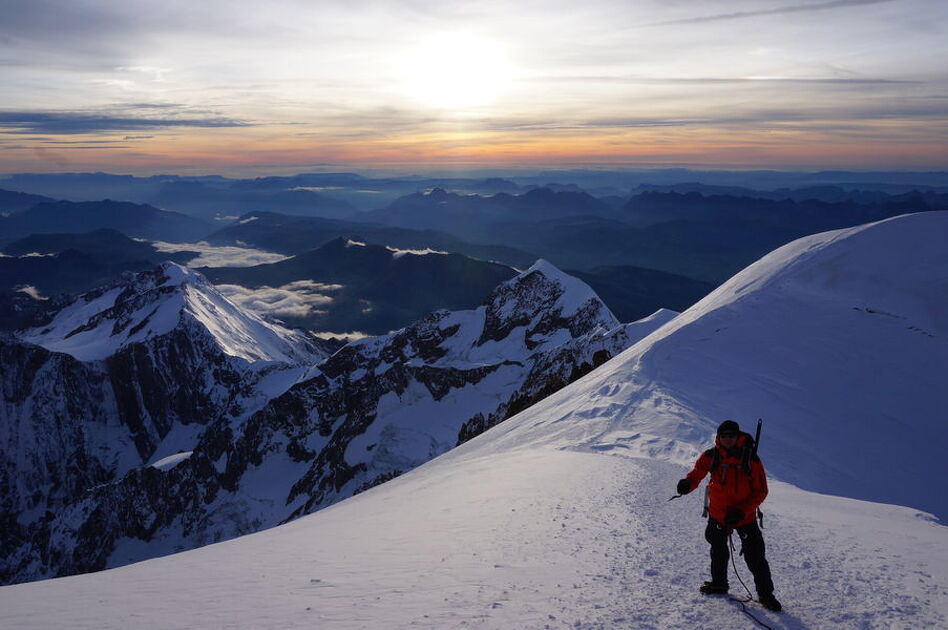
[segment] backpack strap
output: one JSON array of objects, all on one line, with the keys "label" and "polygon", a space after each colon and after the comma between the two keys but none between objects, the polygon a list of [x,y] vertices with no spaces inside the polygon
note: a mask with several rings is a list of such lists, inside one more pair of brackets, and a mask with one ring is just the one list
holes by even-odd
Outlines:
[{"label": "backpack strap", "polygon": [[750,462],[751,454],[753,449],[747,445],[745,445],[742,450],[741,465],[744,472],[749,476],[751,475],[751,467]]},{"label": "backpack strap", "polygon": [[709,471],[712,474],[720,467],[721,463],[720,451],[716,447],[712,447],[704,452],[704,455],[710,456],[712,460]]}]

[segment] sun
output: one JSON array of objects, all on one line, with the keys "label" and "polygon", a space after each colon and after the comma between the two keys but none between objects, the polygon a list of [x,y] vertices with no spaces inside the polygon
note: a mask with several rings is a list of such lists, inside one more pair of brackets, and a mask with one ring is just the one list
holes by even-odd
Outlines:
[{"label": "sun", "polygon": [[411,98],[432,108],[462,110],[492,104],[507,90],[513,76],[513,67],[508,58],[504,46],[494,40],[463,34],[445,34],[428,38],[411,51],[405,53],[399,60],[399,73],[402,77],[403,91]]}]

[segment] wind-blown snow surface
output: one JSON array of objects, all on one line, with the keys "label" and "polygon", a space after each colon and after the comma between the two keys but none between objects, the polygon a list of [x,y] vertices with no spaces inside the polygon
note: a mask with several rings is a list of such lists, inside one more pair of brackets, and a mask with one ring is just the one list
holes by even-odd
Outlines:
[{"label": "wind-blown snow surface", "polygon": [[[0,624],[25,628],[197,628],[201,627],[278,628],[751,628],[755,625],[726,600],[696,594],[708,565],[698,493],[668,503],[675,484],[721,419],[766,417],[761,454],[772,477],[847,494],[945,510],[940,456],[946,444],[942,412],[948,402],[936,382],[948,366],[943,298],[948,260],[942,244],[948,229],[948,213],[927,213],[803,239],[767,256],[690,310],[589,375],[467,443],[397,479],[290,524],[195,551],[89,575],[0,588]],[[936,628],[948,624],[948,531],[919,510],[810,493],[776,480],[765,504],[765,535],[783,615],[752,609],[773,628]],[[748,570],[739,562],[740,575],[750,584]]]},{"label": "wind-blown snow surface", "polygon": [[[733,603],[697,594],[708,564],[699,497],[665,501],[683,468],[666,462],[571,450],[566,444],[521,442],[515,451],[495,447],[489,433],[391,482],[293,523],[197,550],[98,573],[0,588],[0,625],[26,629],[317,628],[321,630],[429,628],[535,628],[737,630],[756,628]],[[945,529],[907,509],[815,495],[776,482],[765,505],[768,554],[785,612],[779,616],[749,605],[755,614],[775,629],[870,629],[946,627],[948,562]],[[513,422],[530,422],[529,410]],[[750,574],[740,562],[740,572],[746,582]],[[733,577],[734,593],[743,593]]]}]

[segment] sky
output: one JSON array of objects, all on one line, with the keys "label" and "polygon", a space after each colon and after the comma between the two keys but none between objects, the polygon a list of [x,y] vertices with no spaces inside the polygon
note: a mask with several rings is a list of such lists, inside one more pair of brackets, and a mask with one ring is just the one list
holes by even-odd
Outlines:
[{"label": "sky", "polygon": [[167,172],[253,175],[308,170],[401,170],[534,167],[677,166],[719,168],[948,170],[948,2],[935,0],[506,0],[453,1],[427,0],[269,0],[125,0],[0,0],[0,173],[96,170],[142,174]]}]

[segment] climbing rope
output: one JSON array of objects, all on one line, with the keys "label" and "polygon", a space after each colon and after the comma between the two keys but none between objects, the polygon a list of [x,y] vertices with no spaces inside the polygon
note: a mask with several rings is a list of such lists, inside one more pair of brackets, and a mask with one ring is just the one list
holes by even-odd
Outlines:
[{"label": "climbing rope", "polygon": [[750,590],[744,582],[739,573],[735,560],[735,547],[733,541],[733,530],[728,530],[728,540],[730,547],[730,558],[734,572],[738,580],[745,589],[747,593],[747,598],[740,598],[729,595],[729,600],[740,604],[743,613],[752,619],[757,624],[769,630],[774,629],[759,619],[746,608],[746,604],[755,600]]}]

